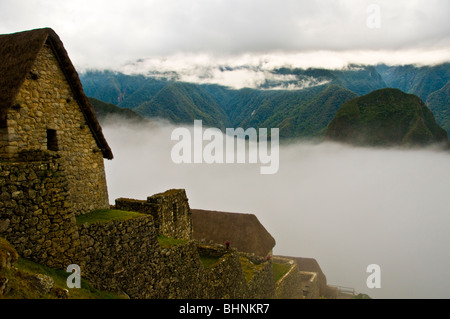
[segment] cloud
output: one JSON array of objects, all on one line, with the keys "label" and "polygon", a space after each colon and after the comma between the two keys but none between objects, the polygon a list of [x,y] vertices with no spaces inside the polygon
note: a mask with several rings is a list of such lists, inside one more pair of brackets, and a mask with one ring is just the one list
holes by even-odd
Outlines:
[{"label": "cloud", "polygon": [[[149,127],[129,126],[115,122],[111,125],[104,125],[104,132],[116,158],[105,163],[111,203],[117,197],[143,198],[173,188],[185,188],[192,208],[217,210],[255,214],[276,240],[275,254],[316,258],[327,276],[328,283],[352,287],[375,298],[450,298],[448,289],[450,258],[446,252],[450,239],[448,210],[450,199],[447,194],[450,184],[450,154],[433,150],[388,150],[355,148],[338,144],[313,144],[306,141],[280,147],[280,169],[275,175],[260,175],[260,164],[173,164],[170,155],[172,146],[176,143],[170,139],[174,126],[154,123]],[[366,267],[372,263],[381,266],[381,288],[371,290],[366,287]]]},{"label": "cloud", "polygon": [[[145,58],[122,65],[117,65],[111,69],[127,74],[143,74],[156,77],[163,77],[175,79],[182,81],[198,83],[215,83],[239,89],[245,87],[258,87],[267,81],[278,81],[283,84],[283,88],[289,88],[294,79],[287,77],[281,78],[271,71],[282,67],[307,69],[312,68],[341,69],[347,67],[351,64],[372,65],[383,63],[391,65],[403,65],[407,64],[424,65],[432,65],[450,61],[450,51],[446,49],[440,49],[425,51],[411,49],[413,50],[391,51],[384,50],[374,51],[314,51],[291,53],[281,52],[262,54],[216,55],[203,53],[175,54],[170,56]],[[314,81],[310,83],[300,81],[291,87],[296,89],[312,85],[324,84]]]},{"label": "cloud", "polygon": [[[434,52],[446,50],[448,59],[450,44],[450,25],[447,18],[450,7],[450,3],[445,0],[415,1],[396,1],[380,0],[376,1],[324,0],[304,1],[276,0],[159,0],[145,1],[141,0],[117,1],[95,0],[64,1],[48,0],[3,0],[0,4],[0,32],[6,33],[47,26],[54,28],[62,38],[75,65],[79,68],[108,68],[120,66],[143,58],[172,57],[178,54],[208,54],[214,57],[226,56],[237,57],[247,54],[254,56],[293,54],[322,51],[329,52],[348,52],[379,51],[383,52],[406,51],[428,52],[428,56]],[[381,28],[370,29],[367,25],[367,20],[371,13],[366,10],[372,2],[380,6]],[[329,54],[321,57],[333,60],[333,56]]]}]

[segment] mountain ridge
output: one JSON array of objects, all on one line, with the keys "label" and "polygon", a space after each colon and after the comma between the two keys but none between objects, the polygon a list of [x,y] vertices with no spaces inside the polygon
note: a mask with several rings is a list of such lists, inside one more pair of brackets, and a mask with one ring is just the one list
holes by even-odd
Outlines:
[{"label": "mountain ridge", "polygon": [[421,99],[416,95],[405,93],[399,89],[387,88],[374,91],[366,95],[356,98],[344,103],[328,126],[325,136],[326,139],[335,141],[367,146],[412,146],[448,143],[448,133],[436,123],[433,114]]},{"label": "mountain ridge", "polygon": [[[386,88],[397,88],[407,93],[416,94],[429,105],[438,123],[450,133],[450,104],[446,103],[444,86],[450,79],[450,62],[435,66],[419,67],[411,65],[401,66],[389,66],[385,65],[369,66],[351,65],[343,70],[331,70],[316,68],[303,69],[281,68],[272,71],[271,74],[281,76],[283,80],[276,82],[275,77],[270,77],[257,88],[247,88],[235,89],[217,84],[203,84],[182,82],[166,78],[154,78],[141,75],[126,75],[118,72],[106,71],[91,71],[80,75],[87,95],[123,108],[128,108],[145,117],[160,117],[177,124],[193,123],[193,119],[202,119],[205,125],[222,129],[227,126],[232,127],[280,127],[280,138],[322,138],[328,125],[341,105],[354,97],[364,95],[376,90]],[[300,86],[308,81],[312,84],[301,89],[280,89],[280,87],[291,87]]]}]

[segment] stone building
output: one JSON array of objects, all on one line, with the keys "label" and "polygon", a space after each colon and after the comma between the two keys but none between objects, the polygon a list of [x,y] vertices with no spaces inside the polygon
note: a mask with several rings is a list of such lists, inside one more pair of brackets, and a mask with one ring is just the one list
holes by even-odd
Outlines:
[{"label": "stone building", "polygon": [[113,159],[112,152],[105,139],[92,107],[84,93],[77,73],[59,37],[52,29],[44,28],[0,36],[0,159],[4,162],[35,162],[49,157],[58,158],[67,179],[69,200],[73,214],[78,215],[99,208],[107,208],[109,204],[103,159]]}]

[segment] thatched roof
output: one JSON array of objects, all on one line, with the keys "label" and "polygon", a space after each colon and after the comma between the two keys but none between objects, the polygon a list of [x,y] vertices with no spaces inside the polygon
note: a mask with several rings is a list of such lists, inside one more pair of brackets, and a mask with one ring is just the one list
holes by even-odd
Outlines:
[{"label": "thatched roof", "polygon": [[233,213],[203,210],[191,209],[193,229],[193,238],[197,240],[203,240],[212,241],[223,245],[226,241],[230,241],[230,246],[236,248],[240,251],[254,254],[265,257],[269,254],[275,245],[275,240],[259,221],[255,215],[251,214]]},{"label": "thatched roof", "polygon": [[103,135],[101,127],[97,120],[92,106],[84,93],[78,74],[70,60],[66,51],[58,35],[51,28],[44,28],[10,34],[0,35],[0,119],[4,120],[8,109],[12,107],[20,88],[24,82],[26,76],[30,71],[39,52],[46,43],[50,45],[71,88],[85,116],[86,121],[92,132],[98,146],[102,150],[103,158],[112,159],[113,155],[111,150]]}]

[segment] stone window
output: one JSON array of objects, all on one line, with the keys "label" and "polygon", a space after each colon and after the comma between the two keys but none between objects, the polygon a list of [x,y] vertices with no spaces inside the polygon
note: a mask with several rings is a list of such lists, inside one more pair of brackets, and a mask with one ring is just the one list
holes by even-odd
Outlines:
[{"label": "stone window", "polygon": [[179,213],[178,209],[178,205],[175,203],[172,204],[173,221],[174,222],[176,223],[178,219],[178,215]]},{"label": "stone window", "polygon": [[7,119],[1,119],[0,117],[0,140],[3,140],[5,136],[6,137],[8,133],[7,124]]},{"label": "stone window", "polygon": [[3,119],[0,115],[0,129],[6,129],[7,127],[7,122],[6,115]]},{"label": "stone window", "polygon": [[56,130],[52,129],[47,129],[47,149],[51,151],[58,151],[58,145],[57,134]]}]

